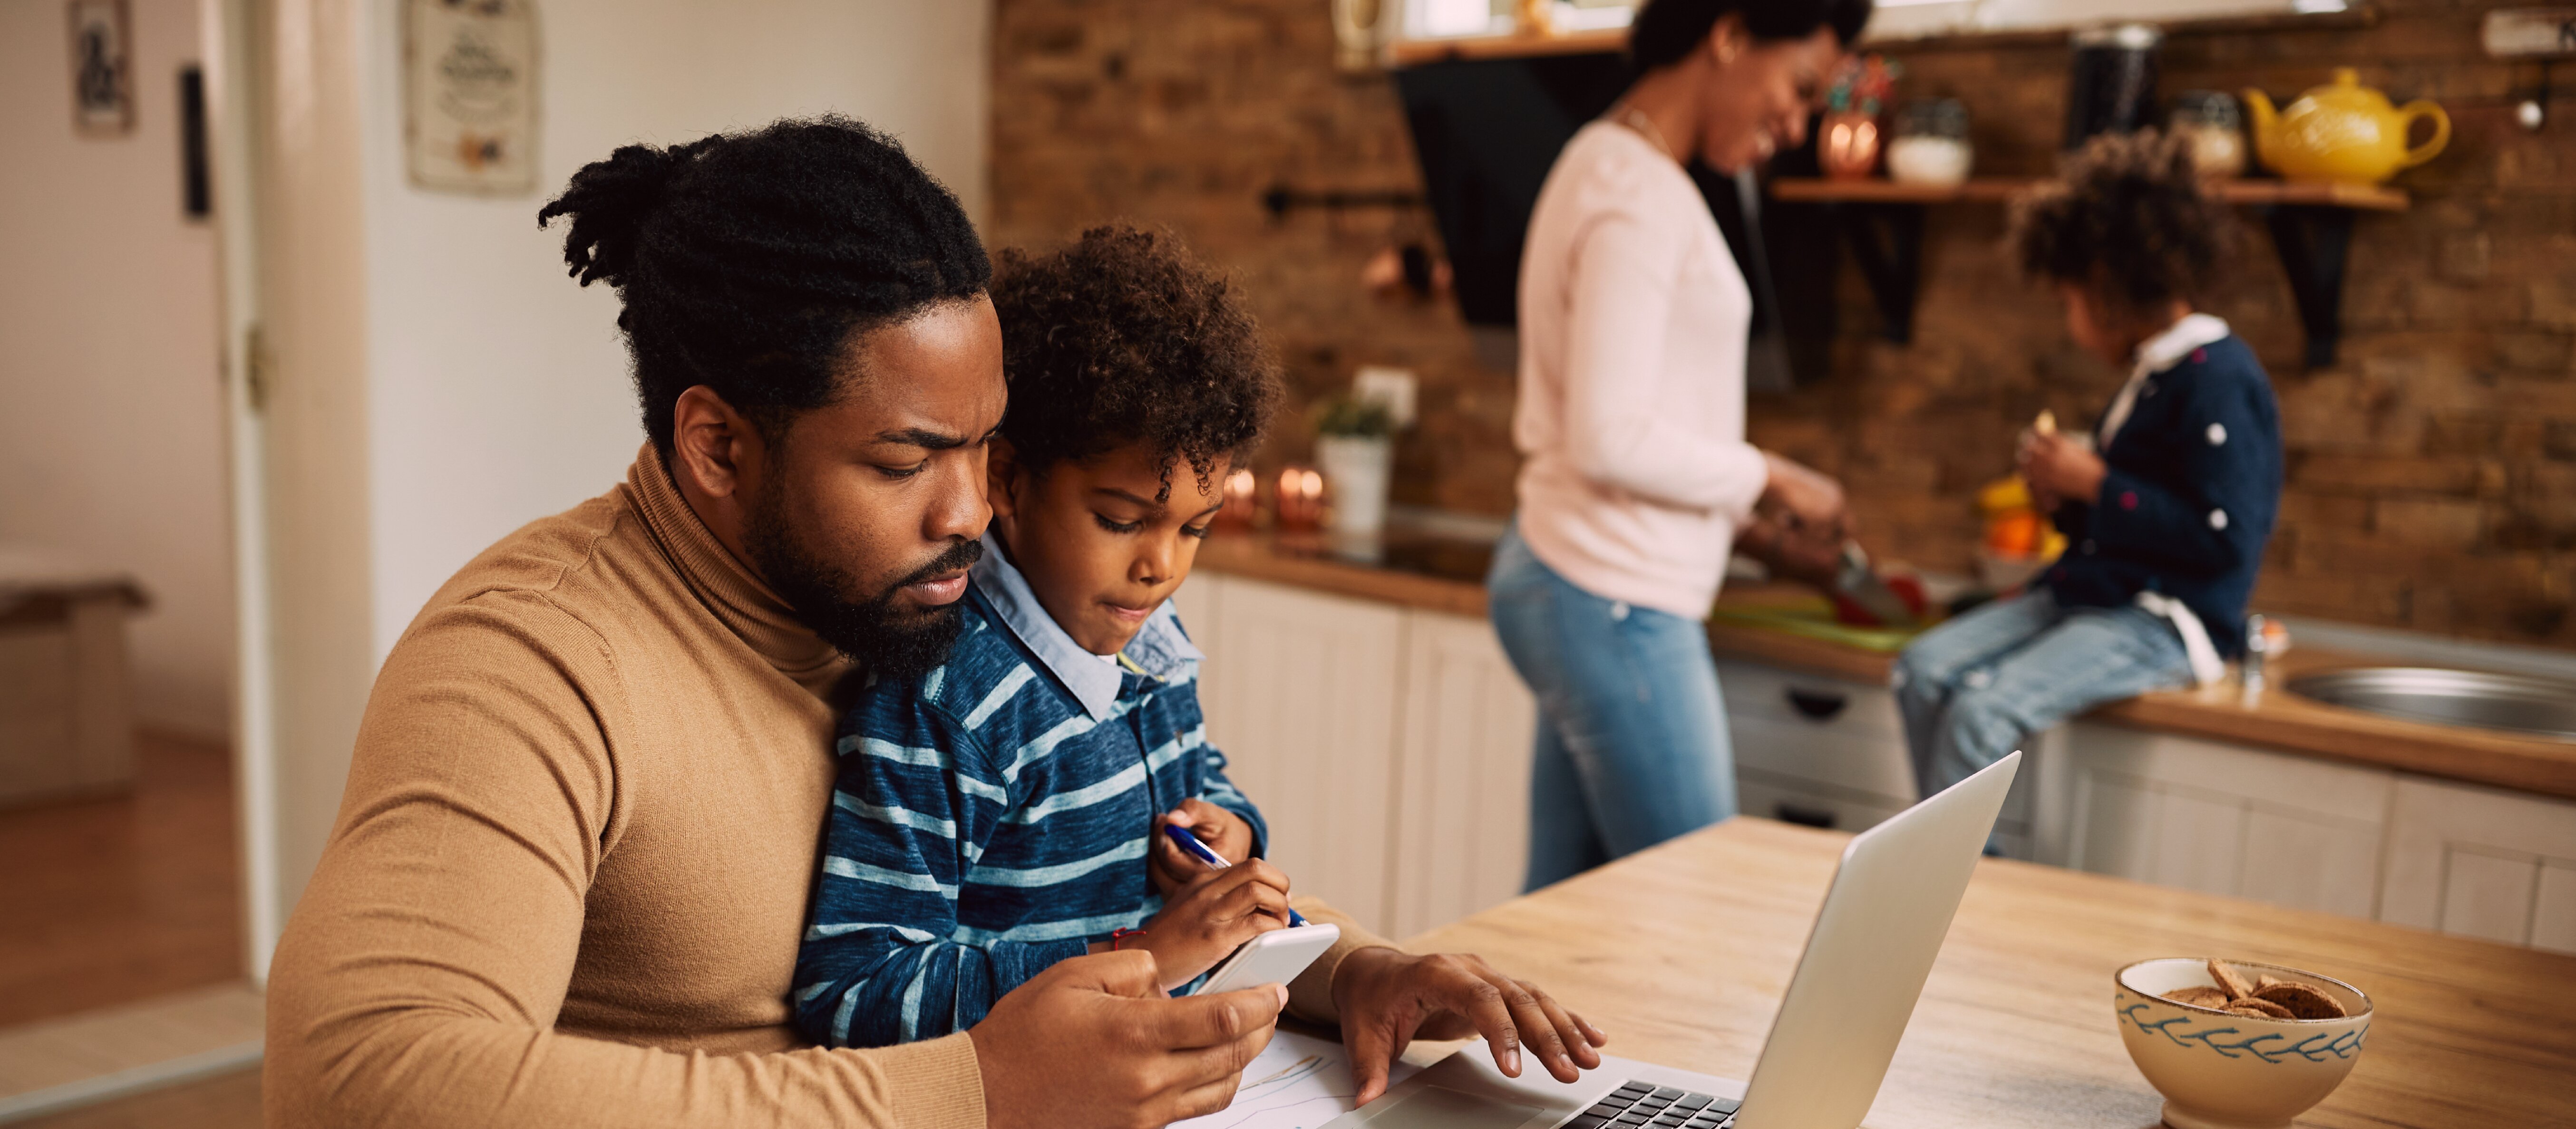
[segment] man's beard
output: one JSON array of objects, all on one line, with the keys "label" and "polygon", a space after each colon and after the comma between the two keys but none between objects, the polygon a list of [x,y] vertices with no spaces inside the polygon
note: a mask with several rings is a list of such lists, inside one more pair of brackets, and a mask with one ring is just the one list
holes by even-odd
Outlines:
[{"label": "man's beard", "polygon": [[789,532],[779,487],[773,485],[746,515],[745,548],[769,585],[817,636],[879,677],[910,680],[945,662],[961,630],[961,600],[916,611],[900,608],[896,601],[905,586],[973,566],[983,554],[981,541],[959,538],[932,560],[871,595],[863,596],[861,583],[845,569],[806,550]]}]

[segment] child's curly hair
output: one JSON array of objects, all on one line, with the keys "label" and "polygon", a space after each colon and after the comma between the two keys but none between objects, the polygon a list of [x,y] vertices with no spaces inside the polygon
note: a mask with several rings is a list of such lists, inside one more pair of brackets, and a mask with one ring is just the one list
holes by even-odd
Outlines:
[{"label": "child's curly hair", "polygon": [[2082,286],[2121,312],[2141,315],[2174,300],[2197,300],[2225,265],[2233,244],[2234,218],[2226,206],[2206,190],[2185,142],[2153,130],[2097,136],[2066,161],[2060,177],[2016,199],[2007,242],[2030,276]]},{"label": "child's curly hair", "polygon": [[1202,267],[1171,235],[1113,224],[1089,229],[1071,246],[1037,257],[1015,249],[1003,251],[990,293],[1001,324],[1010,400],[1001,429],[1025,464],[1039,473],[1061,460],[1085,461],[1131,443],[1144,442],[1165,465],[1164,496],[1168,497],[1171,465],[1187,460],[1203,487],[1220,462],[1237,461],[1257,444],[1281,394],[1278,377],[1253,318],[1225,279]]}]

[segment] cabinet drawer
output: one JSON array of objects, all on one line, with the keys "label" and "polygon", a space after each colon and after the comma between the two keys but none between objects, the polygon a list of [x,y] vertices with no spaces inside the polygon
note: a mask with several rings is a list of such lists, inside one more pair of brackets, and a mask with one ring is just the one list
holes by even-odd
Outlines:
[{"label": "cabinet drawer", "polygon": [[1797,779],[1777,777],[1761,771],[1740,769],[1737,776],[1738,806],[1741,814],[1854,833],[1868,829],[1898,813],[1903,807],[1876,803],[1864,798],[1821,790]]},{"label": "cabinet drawer", "polygon": [[1775,777],[1803,780],[1864,795],[1874,802],[1901,808],[1913,802],[1915,787],[1903,744],[1870,734],[1839,731],[1831,727],[1782,722],[1730,711],[1729,731],[1737,766]]},{"label": "cabinet drawer", "polygon": [[1896,710],[1893,693],[1885,687],[1855,683],[1828,677],[1803,675],[1765,666],[1722,660],[1716,663],[1723,693],[1730,714],[1887,742],[1903,747],[1902,724]]}]

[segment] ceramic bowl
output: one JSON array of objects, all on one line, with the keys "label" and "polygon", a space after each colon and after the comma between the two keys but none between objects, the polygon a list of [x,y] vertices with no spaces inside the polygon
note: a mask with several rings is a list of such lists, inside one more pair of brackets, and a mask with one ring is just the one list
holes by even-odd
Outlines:
[{"label": "ceramic bowl", "polygon": [[2166,1098],[2162,1120],[2173,1129],[2288,1129],[2293,1118],[2327,1097],[2353,1068],[2366,1038],[2373,1006],[2366,994],[2346,983],[2311,972],[2260,963],[2227,961],[2250,980],[2261,974],[2307,983],[2334,998],[2348,1013],[2344,1019],[2284,1020],[2242,1016],[2164,1000],[2162,994],[2186,987],[2215,987],[2205,958],[2168,958],[2137,962],[2115,974],[2114,1018],[2129,1054],[2147,1080]]}]

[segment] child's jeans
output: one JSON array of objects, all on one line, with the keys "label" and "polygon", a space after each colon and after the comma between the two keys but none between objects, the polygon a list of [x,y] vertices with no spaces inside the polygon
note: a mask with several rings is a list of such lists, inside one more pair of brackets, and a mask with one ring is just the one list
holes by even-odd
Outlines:
[{"label": "child's jeans", "polygon": [[1918,637],[1901,655],[1891,676],[1919,789],[1926,798],[1999,760],[2029,737],[2093,706],[2191,680],[2190,663],[2178,632],[2168,620],[2136,606],[2062,608],[2044,588],[1981,606]]}]

